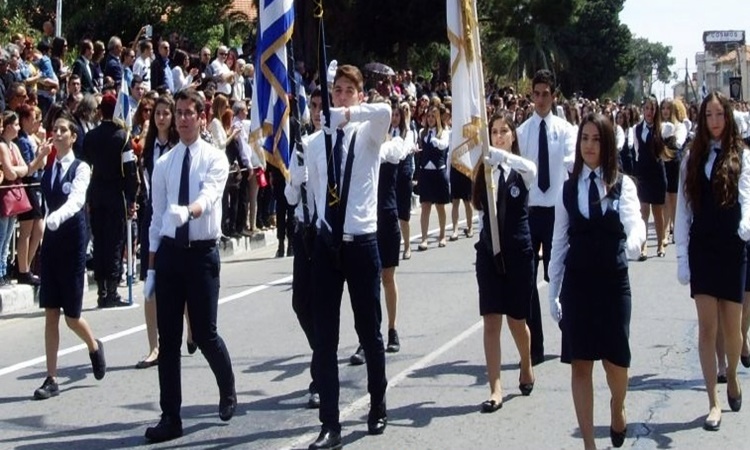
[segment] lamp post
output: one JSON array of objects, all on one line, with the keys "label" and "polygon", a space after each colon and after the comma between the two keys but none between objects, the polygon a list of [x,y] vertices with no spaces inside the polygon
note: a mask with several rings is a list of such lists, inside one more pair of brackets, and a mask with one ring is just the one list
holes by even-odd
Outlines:
[{"label": "lamp post", "polygon": [[55,35],[59,37],[62,35],[62,0],[56,0],[56,12],[55,31]]}]

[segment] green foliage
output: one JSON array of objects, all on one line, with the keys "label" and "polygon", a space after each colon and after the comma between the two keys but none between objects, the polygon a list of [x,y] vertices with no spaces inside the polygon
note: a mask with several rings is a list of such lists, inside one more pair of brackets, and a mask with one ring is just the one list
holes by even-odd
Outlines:
[{"label": "green foliage", "polygon": [[585,98],[599,98],[617,82],[620,77],[630,72],[634,64],[630,49],[631,34],[627,26],[619,23],[619,14],[623,7],[624,0],[589,0],[584,5],[571,25],[562,30],[558,40],[561,46],[566,49],[568,56],[568,63],[561,72],[558,80],[564,93],[582,92]]},{"label": "green foliage", "polygon": [[637,38],[632,40],[630,50],[632,57],[635,61],[634,72],[641,82],[640,88],[636,93],[637,99],[644,95],[648,95],[651,91],[653,84],[656,80],[666,83],[670,81],[671,75],[670,66],[675,65],[675,59],[671,55],[671,46],[665,46],[659,42],[653,43],[644,38]]},{"label": "green foliage", "polygon": [[15,34],[20,34],[26,37],[30,37],[36,41],[41,37],[41,33],[39,30],[32,28],[30,24],[19,11],[11,11],[5,6],[0,5],[0,28],[0,43],[6,43],[11,42],[11,37]]}]

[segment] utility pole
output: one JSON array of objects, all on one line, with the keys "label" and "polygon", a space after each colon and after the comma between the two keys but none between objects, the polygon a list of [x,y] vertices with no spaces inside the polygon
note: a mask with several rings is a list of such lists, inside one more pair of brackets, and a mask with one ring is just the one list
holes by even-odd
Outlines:
[{"label": "utility pole", "polygon": [[62,0],[56,0],[56,10],[55,31],[55,35],[59,37],[62,36]]}]

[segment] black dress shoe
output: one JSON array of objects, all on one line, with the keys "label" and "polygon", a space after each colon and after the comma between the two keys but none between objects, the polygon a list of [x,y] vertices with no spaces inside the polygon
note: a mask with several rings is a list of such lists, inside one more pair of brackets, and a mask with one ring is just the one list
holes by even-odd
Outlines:
[{"label": "black dress shoe", "polygon": [[494,400],[487,400],[483,402],[482,402],[480,406],[481,408],[481,412],[484,413],[492,413],[502,408],[503,404],[502,401],[498,402]]},{"label": "black dress shoe", "polygon": [[34,286],[40,286],[41,282],[40,278],[30,272],[24,272],[26,273],[19,272],[17,279],[19,284],[24,284]]},{"label": "black dress shoe", "polygon": [[376,407],[371,407],[368,416],[367,424],[368,426],[368,434],[373,435],[379,435],[383,433],[387,425],[387,417],[385,401]]},{"label": "black dress shoe", "polygon": [[149,368],[155,366],[157,366],[159,362],[158,358],[153,359],[155,360],[142,360],[138,362],[135,366],[136,369],[144,369]]},{"label": "black dress shoe", "polygon": [[144,435],[150,442],[155,443],[167,441],[181,437],[183,433],[181,420],[162,415],[160,422],[154,427],[148,427]]},{"label": "black dress shoe", "polygon": [[729,392],[727,392],[727,398],[730,409],[734,412],[739,412],[741,408],[742,404],[742,393],[737,397],[736,398],[732,398],[729,394]]},{"label": "black dress shoe", "polygon": [[198,347],[194,342],[190,341],[188,341],[187,344],[187,350],[190,355],[194,354],[197,351]]},{"label": "black dress shoe", "polygon": [[627,431],[627,427],[623,430],[619,432],[615,431],[611,426],[610,428],[610,436],[611,442],[613,447],[618,448],[622,447],[623,444],[626,437]]},{"label": "black dress shoe", "polygon": [[334,431],[323,427],[317,439],[308,448],[308,450],[337,450],[342,449],[341,435],[339,431]]},{"label": "black dress shoe", "polygon": [[236,391],[229,396],[221,399],[219,405],[219,416],[222,421],[229,421],[233,416],[236,410],[237,404],[237,400]]},{"label": "black dress shoe", "polygon": [[388,329],[388,340],[386,350],[386,352],[393,353],[397,353],[400,349],[400,342],[398,334],[395,329]]},{"label": "black dress shoe", "polygon": [[361,345],[360,345],[355,352],[350,358],[350,365],[359,366],[357,365],[362,365],[366,362],[365,357],[364,351]]},{"label": "black dress shoe", "polygon": [[92,365],[93,372],[96,379],[99,380],[103,379],[106,373],[106,364],[103,345],[101,341],[97,339],[96,341],[98,348],[96,351],[89,354]]},{"label": "black dress shoe", "polygon": [[721,418],[720,418],[716,420],[709,420],[707,417],[703,425],[704,430],[709,431],[718,431],[720,428],[721,422]]},{"label": "black dress shoe", "polygon": [[741,355],[740,360],[742,365],[746,368],[750,368],[750,355],[746,356]]},{"label": "black dress shoe", "polygon": [[519,391],[520,389],[522,395],[525,396],[529,396],[533,390],[534,386],[534,385],[533,381],[532,383],[520,383],[519,386]]}]

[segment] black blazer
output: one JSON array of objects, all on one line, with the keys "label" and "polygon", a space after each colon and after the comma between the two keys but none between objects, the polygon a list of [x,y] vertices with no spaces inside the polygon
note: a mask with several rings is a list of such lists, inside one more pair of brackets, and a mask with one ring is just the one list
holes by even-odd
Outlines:
[{"label": "black blazer", "polygon": [[[80,55],[75,61],[72,68],[72,73],[78,75],[81,80],[81,86],[82,92],[92,94],[96,93],[95,85],[91,75],[94,73],[93,69],[87,61]],[[85,69],[89,65],[89,70]]]}]

